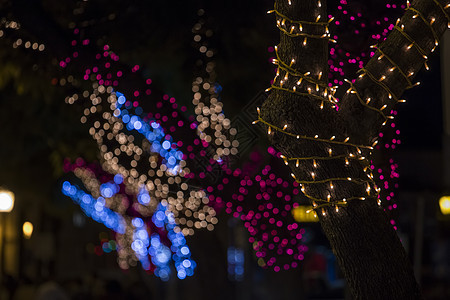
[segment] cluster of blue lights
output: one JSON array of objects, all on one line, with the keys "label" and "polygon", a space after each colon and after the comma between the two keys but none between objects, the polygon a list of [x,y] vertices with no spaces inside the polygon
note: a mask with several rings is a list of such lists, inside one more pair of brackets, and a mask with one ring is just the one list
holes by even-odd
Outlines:
[{"label": "cluster of blue lights", "polygon": [[150,246],[148,250],[149,255],[151,256],[152,262],[156,267],[154,274],[159,277],[164,281],[168,280],[171,272],[169,263],[171,258],[171,253],[170,249],[161,242],[160,237],[157,233],[151,235]]},{"label": "cluster of blue lights", "polygon": [[[170,249],[173,254],[172,257],[177,273],[177,278],[183,279],[194,274],[194,270],[197,264],[191,258],[191,252],[186,243],[185,237],[180,231],[176,232],[174,228],[177,228],[173,214],[166,212],[166,207],[162,203],[158,205],[157,210],[153,216],[152,221],[157,227],[166,229],[168,233],[168,237],[172,245]],[[155,250],[151,249],[153,246],[153,235],[149,254]],[[162,255],[161,259],[163,260],[157,263],[162,263],[167,257]],[[153,261],[154,257],[152,256],[152,262],[156,263]],[[165,270],[170,271],[170,268]],[[158,260],[158,258],[154,258]]]},{"label": "cluster of blue lights", "polygon": [[135,228],[133,235],[133,241],[131,247],[136,254],[137,257],[141,263],[144,270],[150,270],[150,262],[148,258],[147,249],[149,247],[150,243],[148,232],[144,222],[141,218],[135,218],[132,220],[132,224]]},{"label": "cluster of blue lights", "polygon": [[172,142],[172,138],[164,134],[164,131],[160,124],[154,121],[146,122],[139,116],[142,112],[142,108],[138,107],[134,109],[134,110],[137,115],[132,114],[127,110],[133,107],[130,101],[128,103],[123,93],[117,92],[116,93],[117,98],[116,109],[113,116],[121,118],[126,127],[130,131],[135,130],[141,134],[150,142],[152,151],[160,154],[164,158],[163,163],[167,165],[168,170],[173,174],[177,174],[182,170],[179,164],[183,157],[183,153],[177,149],[176,144]]},{"label": "cluster of blue lights", "polygon": [[[170,263],[173,259],[178,278],[183,279],[194,274],[196,263],[191,258],[191,252],[186,243],[185,237],[180,231],[176,232],[177,227],[173,214],[166,211],[166,206],[160,203],[152,218],[152,222],[159,228],[164,229],[169,233],[167,235],[171,243],[170,248],[163,244],[158,233],[154,233],[149,237],[147,226],[141,218],[133,218],[131,223],[134,228],[133,235],[133,240],[131,247],[145,270],[150,270],[152,262],[156,268],[154,274],[166,282],[170,277],[171,272]],[[120,191],[119,185],[123,180],[123,176],[115,175],[114,181],[103,183],[100,187],[100,192],[102,196],[96,199],[82,190],[77,186],[65,181],[62,186],[62,191],[64,195],[68,196],[81,207],[87,216],[102,224],[120,234],[124,234],[126,223],[122,216],[106,207],[105,204],[105,198],[110,198]],[[142,204],[148,204],[151,200],[150,196],[146,188],[142,186],[137,197],[138,201]],[[152,258],[150,263],[148,255]]]},{"label": "cluster of blue lights", "polygon": [[244,264],[245,260],[244,251],[241,249],[233,247],[229,247],[227,252],[228,268],[228,274],[231,280],[242,281],[244,277]]},{"label": "cluster of blue lights", "polygon": [[62,190],[63,194],[69,197],[76,203],[80,206],[86,215],[96,221],[103,224],[107,227],[119,233],[124,234],[125,232],[125,221],[121,215],[111,210],[105,206],[105,197],[99,197],[96,199],[90,195],[85,192],[75,185],[73,185],[67,181],[65,181],[62,186]]}]

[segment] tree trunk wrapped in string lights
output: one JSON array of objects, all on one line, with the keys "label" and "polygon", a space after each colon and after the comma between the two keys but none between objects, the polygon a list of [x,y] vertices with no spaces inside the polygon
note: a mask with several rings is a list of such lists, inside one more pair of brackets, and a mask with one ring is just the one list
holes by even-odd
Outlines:
[{"label": "tree trunk wrapped in string lights", "polygon": [[435,50],[441,36],[450,24],[448,0],[418,0],[407,4],[406,13],[397,22],[392,32],[380,46],[374,46],[377,50],[372,58],[353,81],[348,80],[345,92],[338,103],[334,96],[340,92],[328,84],[328,43],[333,42],[328,29],[329,22],[325,0],[277,0],[274,9],[268,12],[275,14],[277,27],[281,30],[280,43],[276,49],[277,58],[273,61],[278,67],[268,99],[258,111],[259,117],[255,122],[265,127],[271,141],[283,154],[282,158],[292,170],[292,175],[299,184],[304,195],[310,199],[346,278],[354,299],[417,299],[421,297],[409,260],[396,234],[384,212],[380,207],[379,190],[374,181],[370,166],[371,155],[381,128],[394,118],[389,114],[398,102],[405,102],[399,98],[405,90],[416,85],[413,81],[416,74],[426,63],[431,53]]}]

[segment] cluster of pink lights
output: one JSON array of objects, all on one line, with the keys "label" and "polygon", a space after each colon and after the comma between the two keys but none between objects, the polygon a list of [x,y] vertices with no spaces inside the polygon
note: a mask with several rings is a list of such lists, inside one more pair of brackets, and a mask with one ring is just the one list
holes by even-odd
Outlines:
[{"label": "cluster of pink lights", "polygon": [[[280,153],[269,147],[268,152],[272,158],[270,164],[266,165],[256,174],[252,176],[246,175],[240,180],[240,187],[237,192],[232,195],[232,202],[227,203],[226,212],[242,220],[250,235],[249,241],[252,245],[258,259],[262,260],[261,266],[272,268],[275,272],[297,267],[299,262],[304,259],[304,253],[308,250],[307,246],[303,245],[301,240],[305,230],[292,218],[291,210],[298,205],[298,199],[299,193],[298,184],[289,177],[283,178],[276,174],[285,173],[284,166],[278,166]],[[246,208],[249,195],[256,198],[254,202],[254,207]]]},{"label": "cluster of pink lights", "polygon": [[[341,0],[338,5],[335,18],[339,21],[335,22],[337,31],[342,32],[343,26],[353,27],[352,38],[356,35],[370,35],[370,39],[362,51],[353,47],[354,43],[339,43],[330,47],[331,60],[329,61],[330,69],[330,78],[334,84],[342,85],[346,74],[354,74],[357,69],[362,68],[369,58],[376,54],[368,46],[374,44],[381,43],[393,29],[395,20],[398,13],[406,8],[405,4],[400,2],[387,4],[381,18],[377,20],[372,17],[368,12],[364,12],[357,8],[351,5],[345,0]],[[399,207],[394,202],[395,190],[398,189],[398,166],[391,157],[389,163],[377,162],[383,165],[380,167],[371,166],[374,171],[375,179],[382,188],[380,196],[384,208],[390,211]],[[377,150],[381,150],[387,154],[401,144],[400,136],[400,130],[396,129],[396,125],[394,121],[383,133],[379,133],[380,142],[376,147]],[[392,111],[391,115],[396,116],[398,111]],[[394,225],[395,221],[391,219],[391,223]],[[338,40],[338,36],[333,37]]]}]

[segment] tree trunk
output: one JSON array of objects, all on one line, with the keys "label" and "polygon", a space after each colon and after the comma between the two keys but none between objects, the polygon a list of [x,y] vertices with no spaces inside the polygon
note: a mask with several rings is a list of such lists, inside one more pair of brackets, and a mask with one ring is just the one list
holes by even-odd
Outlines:
[{"label": "tree trunk", "polygon": [[274,11],[281,32],[277,55],[278,70],[270,95],[262,107],[258,121],[266,128],[272,143],[282,152],[285,163],[291,167],[294,177],[300,184],[303,192],[311,201],[318,215],[322,226],[346,278],[354,299],[420,299],[421,295],[409,260],[396,233],[379,203],[379,190],[372,178],[370,166],[370,156],[380,128],[391,120],[389,114],[405,89],[413,86],[412,80],[436,46],[437,41],[447,27],[449,5],[442,0],[418,0],[411,5],[390,35],[361,72],[359,77],[344,88],[349,89],[338,105],[340,110],[335,109],[334,90],[328,89],[328,46],[326,0],[277,0]]}]

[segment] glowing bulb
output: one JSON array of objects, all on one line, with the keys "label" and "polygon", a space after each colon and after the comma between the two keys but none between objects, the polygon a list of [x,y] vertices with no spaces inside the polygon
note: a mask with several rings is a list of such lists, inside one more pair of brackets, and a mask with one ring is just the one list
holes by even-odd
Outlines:
[{"label": "glowing bulb", "polygon": [[30,239],[33,232],[33,225],[32,223],[27,221],[27,222],[24,223],[22,228],[23,230],[23,234],[25,239]]},{"label": "glowing bulb", "polygon": [[9,212],[13,209],[14,205],[14,195],[12,192],[3,190],[0,190],[0,213],[3,212]]},{"label": "glowing bulb", "polygon": [[441,197],[439,201],[440,211],[441,209],[442,214],[446,215],[450,214],[450,197],[448,196],[443,196],[445,197]]}]

